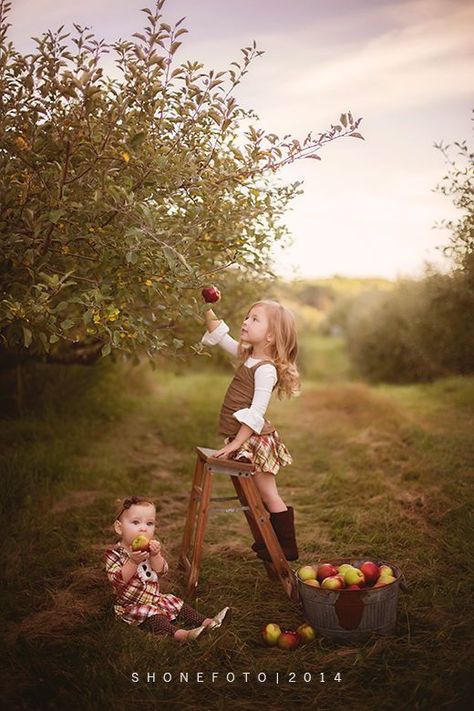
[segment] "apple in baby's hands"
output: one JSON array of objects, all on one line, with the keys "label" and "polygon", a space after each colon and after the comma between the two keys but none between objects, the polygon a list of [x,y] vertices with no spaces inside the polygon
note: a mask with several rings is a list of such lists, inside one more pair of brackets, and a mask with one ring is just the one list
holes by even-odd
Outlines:
[{"label": "apple in baby's hands", "polygon": [[364,574],[366,583],[370,585],[375,582],[376,582],[380,574],[379,566],[375,563],[371,561],[366,561],[361,564],[360,569],[363,574]]},{"label": "apple in baby's hands", "polygon": [[297,648],[301,640],[300,635],[296,632],[288,630],[284,630],[278,638],[277,645],[280,649],[292,651]]},{"label": "apple in baby's hands", "polygon": [[277,643],[279,638],[282,633],[281,629],[278,625],[273,623],[269,623],[263,628],[262,633],[263,638],[268,646],[275,646]]},{"label": "apple in baby's hands", "polygon": [[317,574],[317,578],[321,583],[326,577],[334,576],[338,574],[338,569],[331,564],[325,563],[318,567]]},{"label": "apple in baby's hands", "polygon": [[301,642],[304,643],[312,641],[315,639],[316,635],[314,628],[310,625],[306,623],[302,623],[296,630],[297,633],[300,637]]},{"label": "apple in baby's hands", "polygon": [[207,287],[202,289],[202,295],[206,303],[216,303],[221,297],[221,292],[214,286],[210,286],[212,287]]},{"label": "apple in baby's hands", "polygon": [[144,552],[149,552],[149,539],[145,535],[141,534],[132,540],[131,545],[132,551],[137,552],[137,551]]}]

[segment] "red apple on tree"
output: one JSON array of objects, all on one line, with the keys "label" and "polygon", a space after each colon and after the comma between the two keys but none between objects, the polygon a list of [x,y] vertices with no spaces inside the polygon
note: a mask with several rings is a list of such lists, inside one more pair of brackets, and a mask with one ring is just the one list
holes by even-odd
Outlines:
[{"label": "red apple on tree", "polygon": [[293,631],[288,630],[284,630],[278,638],[277,645],[280,649],[293,651],[297,648],[299,644],[301,639],[298,633]]},{"label": "red apple on tree", "polygon": [[334,576],[338,574],[338,569],[331,564],[325,563],[318,567],[317,575],[317,579],[321,582],[326,578],[330,576]]},{"label": "red apple on tree", "polygon": [[206,303],[215,303],[220,300],[221,296],[221,292],[214,286],[209,286],[211,287],[206,287],[202,289],[202,295]]},{"label": "red apple on tree", "polygon": [[273,623],[268,623],[270,624],[265,625],[262,631],[263,638],[268,646],[275,646],[277,643],[279,638],[282,633],[281,629],[278,625]]},{"label": "red apple on tree", "polygon": [[131,545],[132,551],[149,552],[149,540],[146,535],[141,534],[132,539]]}]

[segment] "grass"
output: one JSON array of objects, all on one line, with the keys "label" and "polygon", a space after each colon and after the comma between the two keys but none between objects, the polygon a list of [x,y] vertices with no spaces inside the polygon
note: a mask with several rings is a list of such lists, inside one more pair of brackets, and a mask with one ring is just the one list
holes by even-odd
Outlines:
[{"label": "grass", "polygon": [[[99,370],[43,370],[35,375],[44,383],[42,403],[31,403],[23,418],[4,417],[0,432],[2,479],[2,533],[5,582],[0,590],[0,603],[4,616],[2,692],[6,707],[28,709],[113,709],[145,703],[161,709],[247,709],[266,706],[282,710],[302,705],[332,710],[336,699],[353,708],[413,709],[466,708],[469,698],[469,631],[472,624],[472,490],[474,378],[452,378],[416,386],[371,386],[348,378],[340,343],[326,344],[326,372],[306,376],[301,398],[289,401],[272,400],[269,413],[294,457],[294,464],[277,475],[283,499],[295,507],[301,564],[339,557],[381,556],[402,568],[409,588],[399,599],[399,617],[394,635],[348,646],[320,639],[289,654],[263,646],[259,630],[270,620],[292,629],[304,620],[300,606],[289,603],[280,587],[270,581],[249,547],[250,537],[243,515],[218,513],[209,522],[196,606],[207,615],[230,603],[234,614],[231,626],[194,646],[182,646],[170,639],[156,639],[115,620],[111,611],[113,600],[102,571],[102,550],[115,539],[111,527],[116,498],[133,493],[151,494],[158,503],[159,531],[172,567],[166,589],[182,595],[183,581],[177,563],[196,445],[219,446],[216,429],[219,406],[231,375],[206,369],[186,374],[103,364]],[[224,481],[216,481],[216,495],[229,491]],[[156,672],[155,682],[146,683],[147,672]],[[266,683],[257,680],[257,672],[267,673]],[[179,672],[187,672],[189,681],[179,682]],[[173,675],[170,682],[162,681],[165,671]],[[234,682],[224,680],[228,673],[237,675]]]}]

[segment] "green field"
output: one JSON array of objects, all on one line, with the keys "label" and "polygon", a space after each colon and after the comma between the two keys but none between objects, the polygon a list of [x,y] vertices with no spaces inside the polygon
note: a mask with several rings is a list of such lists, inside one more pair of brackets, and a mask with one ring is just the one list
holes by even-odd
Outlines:
[{"label": "green field", "polygon": [[[289,401],[272,401],[269,414],[294,457],[294,464],[278,474],[281,495],[295,510],[301,564],[339,557],[382,557],[400,565],[409,589],[400,596],[397,627],[392,636],[373,638],[361,645],[342,645],[320,639],[291,653],[265,647],[259,635],[262,625],[272,621],[292,629],[303,621],[301,609],[287,600],[281,588],[270,581],[252,551],[245,518],[238,513],[216,515],[210,520],[196,606],[208,615],[229,603],[234,614],[230,625],[190,646],[148,635],[113,619],[111,594],[102,569],[102,549],[115,540],[111,527],[116,498],[132,494],[152,495],[158,504],[158,532],[171,566],[166,590],[183,593],[183,581],[177,562],[197,445],[221,447],[216,432],[218,409],[232,372],[214,372],[211,360],[197,372],[133,368],[105,363],[94,369],[39,367],[34,376],[43,382],[42,398],[28,403],[23,418],[8,415],[1,420],[2,532],[5,583],[1,589],[4,632],[2,695],[6,709],[119,709],[145,704],[162,709],[247,709],[265,707],[281,710],[303,706],[321,709],[465,709],[470,699],[469,633],[472,628],[472,503],[474,378],[452,377],[429,384],[406,386],[370,386],[352,376],[339,340],[321,339],[302,343],[305,361],[302,397]],[[155,682],[146,683],[145,673],[156,672]],[[217,483],[217,493],[228,491],[225,481]],[[179,672],[188,672],[188,682],[179,682]],[[257,672],[266,672],[267,682],[258,681]],[[225,681],[226,673],[235,673],[235,682]],[[173,675],[170,682],[162,681],[165,671]]]}]

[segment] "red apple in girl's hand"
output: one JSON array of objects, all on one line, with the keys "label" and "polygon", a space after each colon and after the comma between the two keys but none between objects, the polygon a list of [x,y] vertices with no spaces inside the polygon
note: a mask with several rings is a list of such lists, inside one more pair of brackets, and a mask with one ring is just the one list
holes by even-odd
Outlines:
[{"label": "red apple in girl's hand", "polygon": [[149,552],[149,539],[145,535],[141,534],[134,538],[131,544],[132,551]]},{"label": "red apple in girl's hand", "polygon": [[214,286],[210,286],[212,287],[207,287],[202,289],[202,295],[206,303],[213,303],[217,302],[221,298],[221,294],[219,290]]}]

